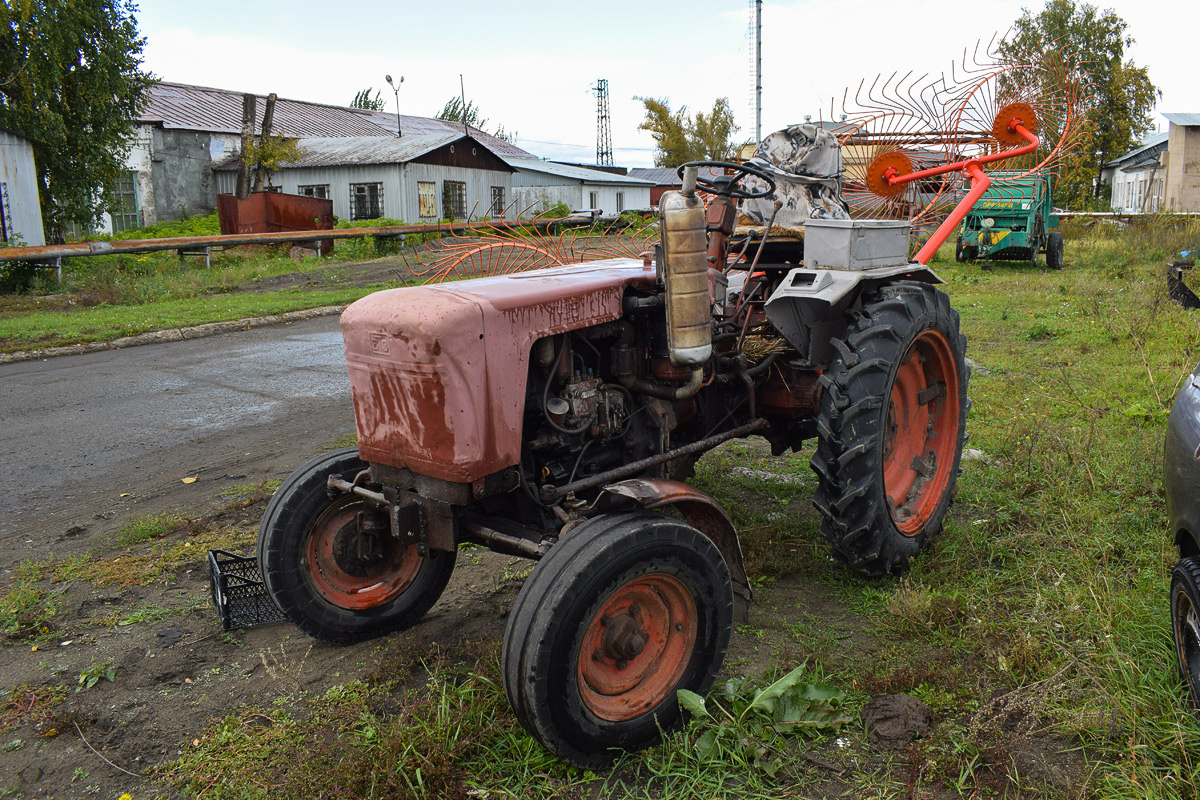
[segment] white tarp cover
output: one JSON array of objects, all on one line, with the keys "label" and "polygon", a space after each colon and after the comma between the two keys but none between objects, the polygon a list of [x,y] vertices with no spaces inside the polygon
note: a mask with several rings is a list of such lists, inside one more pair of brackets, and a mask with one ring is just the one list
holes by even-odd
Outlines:
[{"label": "white tarp cover", "polygon": [[[775,199],[783,202],[773,225],[801,229],[807,219],[850,219],[848,208],[839,195],[840,148],[835,136],[817,125],[800,124],[770,134],[761,141],[748,165],[770,174],[777,183],[774,195],[759,199],[741,201],[740,210],[754,225],[765,226],[770,219]],[[766,188],[765,181],[750,175],[741,180],[742,189],[752,192]]]}]

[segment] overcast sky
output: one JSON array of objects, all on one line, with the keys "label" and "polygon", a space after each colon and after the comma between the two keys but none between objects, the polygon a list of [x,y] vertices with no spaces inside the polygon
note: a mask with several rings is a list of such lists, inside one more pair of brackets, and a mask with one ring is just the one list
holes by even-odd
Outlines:
[{"label": "overcast sky", "polygon": [[[486,3],[473,0],[376,2],[209,0],[202,4],[163,0],[141,0],[137,21],[146,40],[145,66],[160,79],[346,106],[361,88],[381,90],[390,112],[397,103],[383,76],[405,76],[398,96],[401,113],[433,117],[458,90],[461,73],[466,95],[490,122],[518,133],[517,144],[539,156],[593,163],[596,151],[596,99],[591,89],[601,77],[609,80],[613,155],[618,166],[651,166],[654,141],[637,127],[645,116],[636,95],[668,99],[672,107],[708,111],[717,97],[728,97],[740,127],[738,139],[753,137],[753,51],[748,0],[557,2]],[[763,134],[803,120],[805,115],[828,117],[831,102],[865,77],[901,71],[941,73],[969,46],[1005,31],[1026,5],[1039,10],[1043,4],[1007,0],[804,0],[763,4]],[[1126,54],[1148,70],[1163,94],[1157,111],[1200,112],[1200,70],[1196,68],[1195,0],[1096,3],[1116,10],[1137,42]]]}]

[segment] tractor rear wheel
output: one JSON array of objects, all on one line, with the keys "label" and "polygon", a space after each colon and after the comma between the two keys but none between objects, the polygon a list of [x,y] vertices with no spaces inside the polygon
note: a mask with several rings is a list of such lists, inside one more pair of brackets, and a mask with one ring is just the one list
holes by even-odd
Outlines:
[{"label": "tractor rear wheel", "polygon": [[819,479],[814,504],[823,517],[821,530],[837,557],[859,572],[882,575],[903,568],[941,528],[958,474],[968,408],[967,388],[969,371],[964,358],[965,338],[959,331],[959,318],[945,294],[924,283],[905,282],[883,288],[864,299],[861,310],[852,313],[846,337],[833,342],[837,355],[820,380],[824,389],[818,423],[818,447],[811,464]]},{"label": "tractor rear wheel", "polygon": [[682,722],[676,691],[686,689],[703,694],[710,688],[722,664],[732,625],[733,594],[728,568],[719,550],[704,534],[678,520],[646,511],[594,518],[575,528],[541,560],[525,583],[508,618],[502,656],[505,690],[515,714],[527,731],[551,751],[575,765],[591,768],[610,764],[620,750],[635,750],[656,742],[662,732]]},{"label": "tractor rear wheel", "polygon": [[455,563],[455,552],[435,551],[423,558],[414,546],[393,538],[386,514],[373,510],[355,495],[330,493],[325,482],[332,473],[352,482],[367,465],[352,447],[322,455],[295,471],[275,493],[262,519],[258,544],[259,566],[269,595],[290,620],[313,637],[337,643],[353,643],[413,626],[439,598],[449,579]]},{"label": "tractor rear wheel", "polygon": [[1053,232],[1049,234],[1046,251],[1046,263],[1049,268],[1055,270],[1062,269],[1063,264],[1064,246],[1064,242],[1062,234],[1058,232]]}]

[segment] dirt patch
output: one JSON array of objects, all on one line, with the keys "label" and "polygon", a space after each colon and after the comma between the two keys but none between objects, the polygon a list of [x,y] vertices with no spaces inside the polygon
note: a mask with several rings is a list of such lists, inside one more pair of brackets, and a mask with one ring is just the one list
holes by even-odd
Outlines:
[{"label": "dirt patch", "polygon": [[[43,636],[5,645],[3,691],[37,713],[8,714],[0,739],[0,789],[20,797],[69,797],[176,796],[172,790],[150,782],[156,765],[182,755],[209,723],[239,709],[304,698],[371,673],[378,641],[340,648],[313,640],[284,622],[224,633],[209,601],[209,577],[203,552],[193,561],[148,586],[98,587],[76,580],[58,600],[62,609]],[[433,611],[416,628],[391,638],[417,647],[458,640],[499,641],[507,611],[529,566],[528,562],[475,549],[461,551],[452,583]],[[260,517],[265,501],[206,520],[207,528]],[[186,530],[156,543],[160,546],[188,538]],[[88,687],[86,675],[98,676]]]}]

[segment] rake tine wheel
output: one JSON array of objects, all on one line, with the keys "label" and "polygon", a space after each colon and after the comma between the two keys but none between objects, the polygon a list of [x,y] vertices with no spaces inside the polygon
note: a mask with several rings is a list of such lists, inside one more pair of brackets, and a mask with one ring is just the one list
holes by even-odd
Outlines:
[{"label": "rake tine wheel", "polygon": [[[938,228],[933,238],[943,242],[948,220],[965,214],[964,193],[974,201],[987,187],[992,171],[1005,170],[1000,180],[1013,181],[1031,173],[1055,169],[1080,151],[1087,133],[1083,115],[1093,102],[1093,90],[1076,54],[1059,49],[1056,42],[1040,42],[1026,49],[995,41],[964,51],[961,60],[951,66],[949,75],[912,77],[912,73],[861,83],[852,100],[848,91],[844,100],[845,122],[839,134],[843,155],[843,194],[854,218],[910,220],[914,236]],[[931,256],[928,243],[918,258]]]}]

